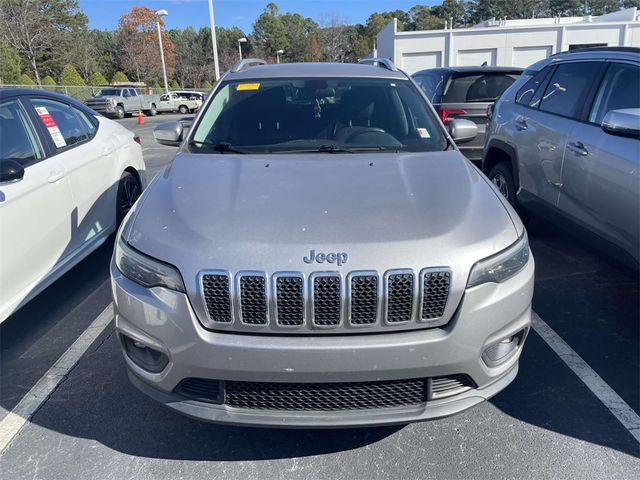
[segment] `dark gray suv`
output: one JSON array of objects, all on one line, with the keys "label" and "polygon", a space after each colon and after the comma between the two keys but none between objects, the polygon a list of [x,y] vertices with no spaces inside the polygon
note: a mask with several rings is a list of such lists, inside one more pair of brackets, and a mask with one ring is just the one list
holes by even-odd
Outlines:
[{"label": "dark gray suv", "polygon": [[586,49],[552,56],[529,67],[518,81],[504,93],[496,104],[488,130],[483,168],[493,182],[510,202],[530,212],[571,224],[606,241],[610,251],[637,264],[640,256],[640,48],[610,47]]},{"label": "dark gray suv", "polygon": [[[523,345],[530,327],[534,268],[525,231],[516,213],[483,174],[462,156],[416,84],[386,60],[376,66],[346,64],[272,64],[246,59],[220,79],[188,133],[178,121],[159,126],[154,134],[161,143],[181,146],[173,162],[153,180],[119,230],[111,271],[117,329],[132,382],[153,398],[182,413],[210,421],[253,425],[322,427],[400,423],[446,416],[469,408],[502,391],[515,377]],[[453,138],[472,138],[476,127],[465,120],[453,120]]]},{"label": "dark gray suv", "polygon": [[476,66],[461,66],[422,70],[413,74],[413,78],[421,87],[436,110],[444,125],[448,126],[451,119],[467,119],[475,123],[478,129],[478,134],[475,139],[460,146],[461,152],[480,167],[483,154],[486,124],[488,119],[487,114],[491,106],[500,96],[522,73],[523,69],[516,67]]}]

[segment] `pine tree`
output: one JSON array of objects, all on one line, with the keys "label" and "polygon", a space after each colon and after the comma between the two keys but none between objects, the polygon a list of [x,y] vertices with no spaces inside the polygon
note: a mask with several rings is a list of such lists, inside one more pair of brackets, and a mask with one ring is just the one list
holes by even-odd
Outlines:
[{"label": "pine tree", "polygon": [[64,66],[64,67],[59,77],[59,84],[66,86],[84,86],[86,85],[84,81],[75,68],[72,65],[68,64]]},{"label": "pine tree", "polygon": [[111,81],[112,84],[129,82],[129,80],[125,74],[121,71],[117,71],[114,75]]},{"label": "pine tree", "polygon": [[26,74],[22,74],[19,79],[19,85],[31,86],[35,85],[35,82]]},{"label": "pine tree", "polygon": [[89,81],[89,85],[96,86],[104,86],[109,84],[109,83],[103,75],[99,72],[95,72],[90,76]]}]

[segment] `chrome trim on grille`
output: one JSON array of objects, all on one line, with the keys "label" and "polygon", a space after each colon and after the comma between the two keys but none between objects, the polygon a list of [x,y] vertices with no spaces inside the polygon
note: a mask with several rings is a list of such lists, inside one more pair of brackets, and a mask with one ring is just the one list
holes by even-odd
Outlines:
[{"label": "chrome trim on grille", "polygon": [[448,322],[448,321],[444,314],[439,317],[432,319],[423,320],[422,315],[425,296],[424,281],[425,275],[429,273],[449,273],[449,289],[445,306],[442,312],[445,312],[451,296],[451,280],[452,270],[446,267],[429,267],[423,269],[420,271],[418,284],[419,286],[419,299],[416,319],[418,323],[426,324],[432,327],[440,326]]},{"label": "chrome trim on grille", "polygon": [[[224,270],[202,270],[198,276],[198,282],[199,294],[204,306],[204,310],[207,316],[207,318],[213,325],[227,326],[234,323],[235,299],[234,284],[231,272]],[[219,322],[211,318],[207,305],[204,286],[204,278],[206,275],[224,276],[228,278],[230,309],[231,322]]]},{"label": "chrome trim on grille", "polygon": [[[315,329],[335,329],[343,326],[345,302],[345,283],[339,272],[331,271],[326,271],[324,272],[321,271],[317,272],[313,272],[309,277],[308,287],[309,291],[309,310],[310,326]],[[316,323],[315,312],[315,306],[314,289],[315,279],[320,277],[337,277],[340,281],[340,306],[339,308],[340,312],[339,321],[335,324],[325,325]]]},{"label": "chrome trim on grille", "polygon": [[[271,277],[271,284],[272,314],[274,323],[280,328],[291,329],[297,329],[306,327],[308,295],[305,286],[305,276],[301,272],[285,271],[274,273]],[[278,293],[277,284],[279,278],[293,278],[291,277],[300,278],[302,283],[301,287],[302,293],[302,322],[298,325],[291,325],[283,324],[278,321]]]},{"label": "chrome trim on grille", "polygon": [[[388,270],[384,273],[383,288],[384,310],[384,323],[387,325],[405,325],[416,318],[417,312],[418,284],[414,270],[410,269],[391,269],[393,270]],[[388,310],[389,306],[389,277],[396,275],[403,275],[405,274],[412,275],[413,279],[412,292],[413,293],[412,300],[412,307],[410,319],[405,321],[388,321],[389,314]]]},{"label": "chrome trim on grille", "polygon": [[[367,328],[381,323],[383,304],[383,299],[382,280],[378,272],[374,270],[362,270],[360,271],[352,271],[347,275],[345,284],[346,292],[346,309],[347,313],[346,317],[349,326],[356,328]],[[362,276],[374,276],[377,280],[377,288],[376,317],[374,322],[370,323],[352,323],[352,305],[353,301],[352,288],[352,281],[354,277],[359,277]]]},{"label": "chrome trim on grille", "polygon": [[[264,328],[270,324],[270,310],[269,306],[270,302],[269,287],[269,279],[265,272],[255,271],[240,271],[235,276],[235,293],[234,297],[236,298],[236,318],[238,322],[247,327]],[[244,321],[243,316],[241,281],[243,277],[260,277],[264,278],[265,309],[266,313],[265,318],[265,323],[251,323]]]}]

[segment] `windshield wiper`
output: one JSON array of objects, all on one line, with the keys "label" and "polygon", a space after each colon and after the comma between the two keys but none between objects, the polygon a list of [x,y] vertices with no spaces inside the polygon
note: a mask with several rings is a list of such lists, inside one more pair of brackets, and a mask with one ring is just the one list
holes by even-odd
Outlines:
[{"label": "windshield wiper", "polygon": [[378,146],[346,147],[333,144],[326,144],[317,148],[286,150],[287,149],[279,150],[272,150],[271,153],[348,153],[369,152],[384,151],[387,149],[382,146]]},{"label": "windshield wiper", "polygon": [[227,142],[221,142],[219,143],[207,141],[190,140],[189,145],[202,146],[208,147],[210,149],[222,153],[226,153],[247,154],[248,152],[241,150],[237,149]]}]

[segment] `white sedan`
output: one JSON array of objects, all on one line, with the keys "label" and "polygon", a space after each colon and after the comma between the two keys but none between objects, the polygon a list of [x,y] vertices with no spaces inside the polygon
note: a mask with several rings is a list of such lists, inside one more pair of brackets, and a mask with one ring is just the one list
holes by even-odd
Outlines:
[{"label": "white sedan", "polygon": [[0,322],[35,296],[90,253],[105,242],[135,202],[146,184],[145,168],[139,138],[117,123],[102,116],[69,97],[38,90],[0,89]]}]

